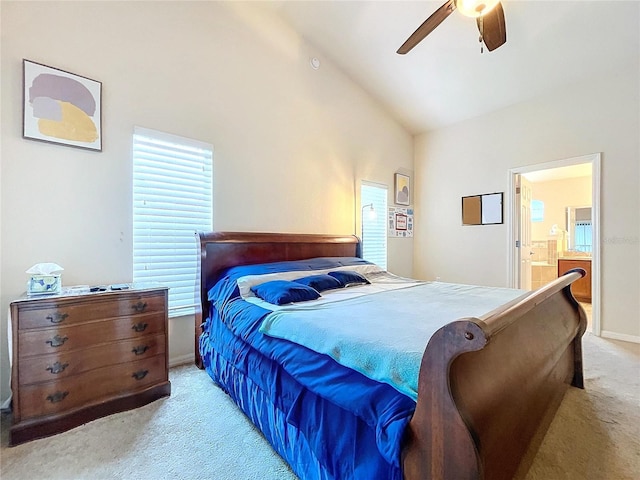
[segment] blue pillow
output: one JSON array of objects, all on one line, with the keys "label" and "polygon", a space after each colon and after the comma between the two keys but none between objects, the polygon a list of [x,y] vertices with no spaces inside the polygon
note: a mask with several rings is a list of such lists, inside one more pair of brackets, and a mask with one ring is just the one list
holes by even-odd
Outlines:
[{"label": "blue pillow", "polygon": [[269,303],[280,305],[296,302],[312,300],[319,298],[321,296],[319,292],[311,287],[290,281],[280,280],[274,280],[251,287],[251,291],[261,298]]},{"label": "blue pillow", "polygon": [[361,285],[370,283],[365,277],[355,271],[345,270],[339,271],[334,271],[327,273],[336,279],[345,287],[356,285]]},{"label": "blue pillow", "polygon": [[293,280],[294,282],[306,285],[320,292],[327,290],[341,288],[344,286],[337,279],[329,275],[325,274],[317,274],[315,275],[308,276]]}]

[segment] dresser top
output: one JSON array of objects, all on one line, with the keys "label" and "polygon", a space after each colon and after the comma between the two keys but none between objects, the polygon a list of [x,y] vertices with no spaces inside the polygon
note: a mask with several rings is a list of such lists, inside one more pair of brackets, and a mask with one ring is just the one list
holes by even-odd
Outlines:
[{"label": "dresser top", "polygon": [[59,299],[83,296],[103,296],[131,292],[139,292],[152,291],[162,289],[168,289],[168,287],[155,282],[134,282],[136,283],[117,284],[120,285],[128,285],[127,289],[111,289],[109,285],[102,285],[101,288],[105,288],[105,290],[92,292],[90,290],[91,287],[85,285],[79,286],[62,287],[60,293],[54,294],[48,294],[28,295],[25,293],[20,297],[14,300],[12,303],[19,302],[23,302],[37,300],[44,300]]}]

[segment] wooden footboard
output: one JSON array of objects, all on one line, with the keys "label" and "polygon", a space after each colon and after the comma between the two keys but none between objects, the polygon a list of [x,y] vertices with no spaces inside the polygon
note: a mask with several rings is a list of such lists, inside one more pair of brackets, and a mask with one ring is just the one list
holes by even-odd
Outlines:
[{"label": "wooden footboard", "polygon": [[518,478],[526,473],[568,386],[583,387],[581,339],[586,327],[586,315],[570,292],[570,284],[585,274],[577,268],[523,299],[508,304],[478,319],[465,319],[446,325],[431,338],[424,355],[420,371],[417,409],[405,433],[404,474],[407,480],[420,479],[489,479],[494,480]]}]

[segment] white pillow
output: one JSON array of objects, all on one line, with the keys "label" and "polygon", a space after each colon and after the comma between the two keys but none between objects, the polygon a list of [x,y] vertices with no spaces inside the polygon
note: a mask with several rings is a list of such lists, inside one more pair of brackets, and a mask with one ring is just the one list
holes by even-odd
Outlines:
[{"label": "white pillow", "polygon": [[293,280],[307,276],[319,274],[325,274],[332,271],[345,270],[355,271],[366,277],[369,274],[385,271],[380,267],[373,264],[363,265],[342,266],[319,270],[308,270],[288,271],[275,273],[255,275],[249,275],[238,278],[237,281],[241,297],[244,299],[251,297],[255,297],[255,294],[251,291],[251,287],[273,280]]}]

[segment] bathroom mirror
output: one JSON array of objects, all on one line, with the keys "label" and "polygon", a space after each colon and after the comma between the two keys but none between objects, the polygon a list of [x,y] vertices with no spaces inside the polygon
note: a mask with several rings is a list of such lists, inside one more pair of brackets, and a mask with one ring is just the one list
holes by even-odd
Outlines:
[{"label": "bathroom mirror", "polygon": [[567,242],[568,250],[588,253],[592,252],[592,208],[589,206],[583,206],[581,207],[566,207],[566,218]]}]

